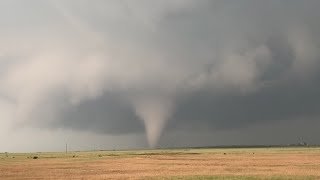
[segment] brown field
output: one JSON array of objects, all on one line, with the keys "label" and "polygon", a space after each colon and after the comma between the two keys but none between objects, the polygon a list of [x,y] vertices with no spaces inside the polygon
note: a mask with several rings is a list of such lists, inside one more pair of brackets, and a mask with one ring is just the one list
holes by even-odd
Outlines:
[{"label": "brown field", "polygon": [[[4,154],[0,154],[0,179],[320,179],[320,148],[254,148],[240,149],[188,149],[166,150],[113,151],[73,152],[67,154],[63,153]],[[32,159],[35,155],[39,159]]]}]

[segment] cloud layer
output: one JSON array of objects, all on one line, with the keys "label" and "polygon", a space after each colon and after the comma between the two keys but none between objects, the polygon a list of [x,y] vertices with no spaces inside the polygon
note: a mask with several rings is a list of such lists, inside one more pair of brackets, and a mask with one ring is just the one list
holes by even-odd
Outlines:
[{"label": "cloud layer", "polygon": [[318,35],[320,31],[320,14],[317,9],[320,5],[319,1],[294,1],[290,2],[245,0],[237,2],[227,1],[199,1],[192,0],[148,1],[142,0],[134,2],[124,0],[106,1],[27,1],[12,0],[1,2],[0,11],[0,112],[5,129],[24,127],[38,127],[49,130],[62,128],[110,135],[139,134],[146,132],[149,145],[154,147],[163,133],[189,132],[198,133],[241,128],[250,126],[284,121],[289,124],[293,119],[301,118],[300,123],[311,123],[315,117],[319,117],[319,76],[320,40]]}]

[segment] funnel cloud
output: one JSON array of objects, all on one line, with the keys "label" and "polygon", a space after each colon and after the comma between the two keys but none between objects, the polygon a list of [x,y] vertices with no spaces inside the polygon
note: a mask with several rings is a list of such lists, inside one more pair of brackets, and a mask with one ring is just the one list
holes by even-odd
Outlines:
[{"label": "funnel cloud", "polygon": [[133,101],[135,109],[136,115],[142,119],[144,123],[147,137],[148,138],[148,142],[151,147],[155,147],[159,138],[160,137],[164,127],[165,127],[166,123],[170,117],[173,110],[173,105],[170,99],[165,99],[165,97],[161,97],[159,98],[150,98],[138,100]]},{"label": "funnel cloud", "polygon": [[[75,149],[152,148],[174,146],[201,146],[229,144],[285,144],[306,141],[320,144],[319,133],[315,128],[319,126],[320,88],[319,82],[320,72],[320,21],[320,1],[314,0],[271,1],[255,0],[230,1],[226,0],[164,0],[160,1],[140,0],[136,1],[122,0],[97,1],[81,0],[77,1],[5,0],[0,3],[0,151],[20,151],[63,150],[61,143],[66,136]],[[29,145],[22,143],[23,138],[36,139]],[[10,136],[12,141],[8,142]]]}]

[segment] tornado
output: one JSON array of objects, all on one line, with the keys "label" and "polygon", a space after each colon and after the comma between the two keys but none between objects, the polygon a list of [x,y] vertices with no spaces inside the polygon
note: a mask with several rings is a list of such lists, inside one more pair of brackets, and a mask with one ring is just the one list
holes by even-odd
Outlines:
[{"label": "tornado", "polygon": [[152,148],[156,147],[157,144],[162,134],[166,124],[172,114],[174,108],[172,100],[169,99],[171,98],[165,97],[149,97],[147,98],[143,98],[134,100],[133,104],[136,115],[143,121],[145,128],[146,135],[149,146]]}]

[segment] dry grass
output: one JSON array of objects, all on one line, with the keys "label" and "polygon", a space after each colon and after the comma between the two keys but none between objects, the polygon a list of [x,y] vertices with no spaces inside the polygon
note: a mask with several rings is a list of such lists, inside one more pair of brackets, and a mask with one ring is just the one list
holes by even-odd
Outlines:
[{"label": "dry grass", "polygon": [[[320,179],[320,148],[271,148],[269,149],[201,149],[179,150],[130,151],[112,151],[84,152],[70,153],[66,155],[62,153],[13,154],[9,154],[7,158],[4,153],[0,155],[0,179],[148,179],[152,178],[157,179],[182,179],[186,178],[193,179],[263,179]],[[33,156],[38,156],[40,159],[32,159]]]}]

